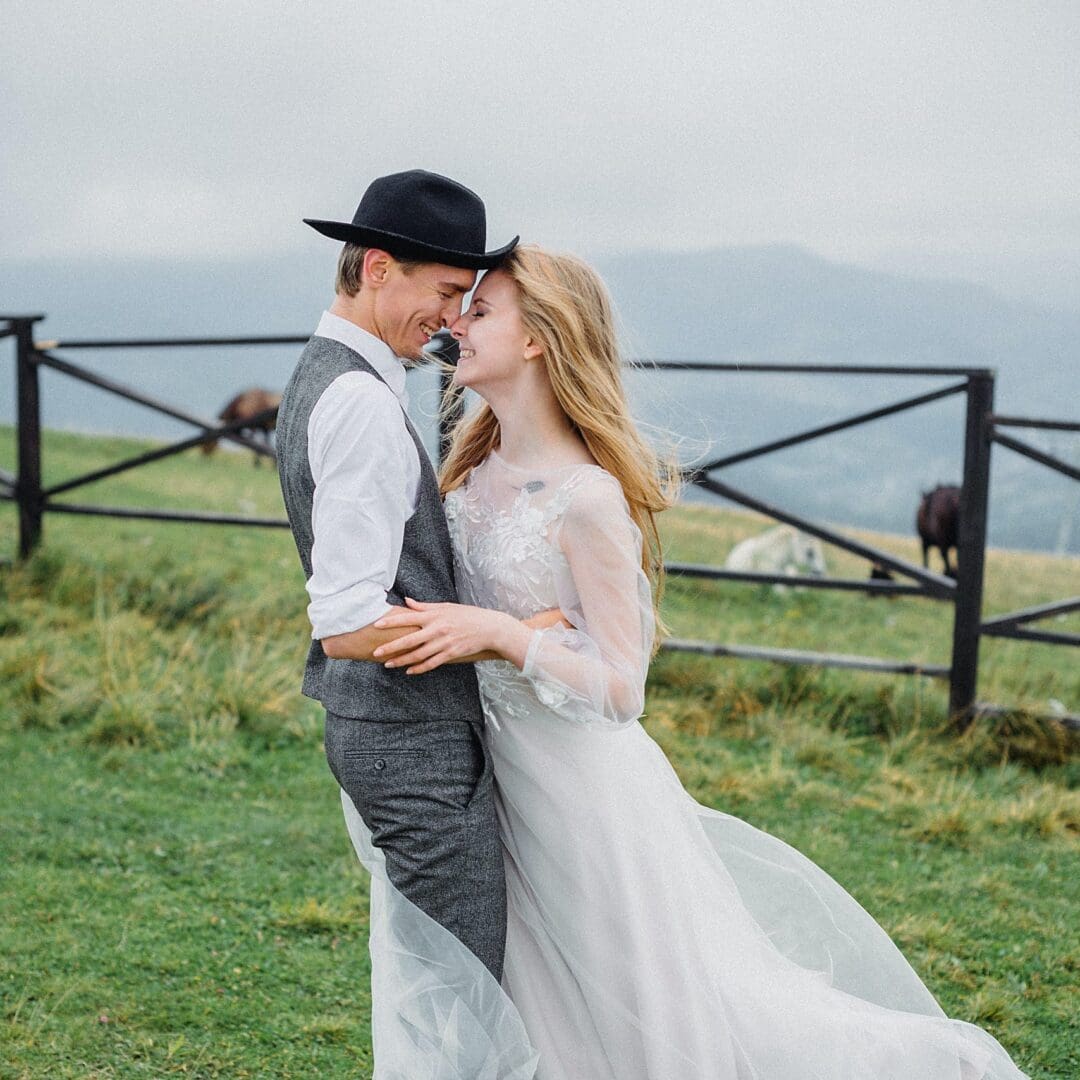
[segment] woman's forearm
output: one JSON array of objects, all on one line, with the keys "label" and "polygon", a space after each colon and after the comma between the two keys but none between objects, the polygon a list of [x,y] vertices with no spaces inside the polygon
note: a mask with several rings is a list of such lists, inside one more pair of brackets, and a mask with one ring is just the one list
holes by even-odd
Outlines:
[{"label": "woman's forearm", "polygon": [[533,632],[538,629],[545,629],[558,624],[569,626],[560,609],[550,609],[524,620],[513,620],[519,630],[508,628],[508,632],[504,640],[500,641],[498,649],[456,658],[448,663],[471,663],[484,660],[503,659],[515,664],[519,669],[523,667],[531,641]]}]

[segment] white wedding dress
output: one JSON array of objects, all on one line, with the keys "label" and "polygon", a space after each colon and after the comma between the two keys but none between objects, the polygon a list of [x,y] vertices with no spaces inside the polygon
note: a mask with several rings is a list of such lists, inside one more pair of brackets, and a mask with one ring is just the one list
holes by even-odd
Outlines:
[{"label": "white wedding dress", "polygon": [[535,633],[523,672],[503,660],[477,664],[495,772],[508,895],[506,966],[502,988],[455,939],[402,897],[386,880],[379,855],[347,796],[342,800],[358,854],[372,872],[373,1035],[378,1078],[410,1080],[893,1080],[1014,1080],[1023,1076],[994,1038],[973,1025],[948,1019],[884,931],[831,877],[784,843],[728,815],[700,806],[685,792],[662,751],[638,723],[654,628],[648,583],[640,567],[641,539],[614,478],[594,465],[517,469],[493,453],[446,502],[462,602],[507,611],[520,619],[559,606],[574,626]]}]

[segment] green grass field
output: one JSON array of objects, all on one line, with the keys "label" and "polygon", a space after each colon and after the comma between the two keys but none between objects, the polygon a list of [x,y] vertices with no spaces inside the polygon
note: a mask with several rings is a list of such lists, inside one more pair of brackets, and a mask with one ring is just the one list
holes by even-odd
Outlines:
[{"label": "green grass field", "polygon": [[[288,532],[56,515],[46,517],[44,547],[30,563],[0,568],[0,745],[5,761],[0,837],[0,1077],[359,1077],[371,1075],[365,885],[343,829],[335,786],[322,758],[320,710],[297,694],[307,630],[302,576]],[[832,873],[893,935],[950,1015],[980,1023],[997,1036],[1032,1077],[1062,1079],[1080,1074],[1080,924],[1077,917],[1080,834],[1077,737],[1028,717],[1060,703],[1080,711],[1080,672],[1070,649],[990,641],[984,647],[980,697],[1018,708],[957,738],[945,727],[946,688],[941,682],[663,654],[653,664],[645,722],[696,797],[788,840]],[[673,633],[681,636],[948,662],[948,608],[931,601],[670,581],[664,608]],[[189,454],[102,482],[72,500],[279,515],[276,476],[241,454]],[[990,553],[987,610],[1001,611],[1076,592],[1080,561],[1023,553]],[[753,515],[688,506],[669,513],[664,532],[672,559],[720,562],[732,542],[763,527]],[[143,443],[49,433],[44,456],[46,483],[136,452]],[[0,555],[15,551],[15,511],[0,503]],[[13,469],[13,433],[0,428],[0,468]],[[862,575],[866,568],[830,552],[832,573]],[[913,540],[878,536],[877,541],[913,559]]]}]

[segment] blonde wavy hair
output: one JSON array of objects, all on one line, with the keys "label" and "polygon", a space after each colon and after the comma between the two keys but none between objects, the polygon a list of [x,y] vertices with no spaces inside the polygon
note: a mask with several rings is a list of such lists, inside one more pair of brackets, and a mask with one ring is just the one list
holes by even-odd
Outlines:
[{"label": "blonde wavy hair", "polygon": [[[658,610],[663,588],[662,546],[655,517],[676,501],[680,480],[675,460],[659,456],[640,434],[631,416],[622,381],[622,363],[611,302],[602,280],[590,266],[573,256],[548,252],[535,245],[521,245],[500,265],[516,286],[523,328],[539,347],[556,399],[596,462],[620,483],[629,511],[643,538],[642,566],[652,586],[659,640],[663,627]],[[500,422],[484,401],[457,424],[439,477],[443,495],[464,483],[468,473],[500,445]]]}]

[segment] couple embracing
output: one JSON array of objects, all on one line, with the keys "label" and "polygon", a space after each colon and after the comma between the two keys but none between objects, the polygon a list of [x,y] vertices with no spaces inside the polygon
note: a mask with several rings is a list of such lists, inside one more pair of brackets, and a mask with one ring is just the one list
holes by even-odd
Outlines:
[{"label": "couple embracing", "polygon": [[[305,220],[341,243],[335,298],[298,362],[280,408],[277,445],[283,495],[307,580],[312,637],[302,689],[326,708],[326,750],[355,850],[371,874],[372,1028],[379,1080],[1011,1080],[1023,1076],[996,1041],[977,1027],[948,1019],[882,929],[837,883],[793,849],[738,819],[696,804],[639,721],[658,619],[654,601],[661,563],[655,516],[671,503],[673,480],[635,428],[625,398],[612,312],[603,284],[581,260],[513,242],[488,251],[483,203],[472,191],[445,177],[417,170],[374,180],[350,222]],[[446,327],[461,349],[454,379],[482,400],[459,425],[438,478],[407,413],[405,367]]]}]

